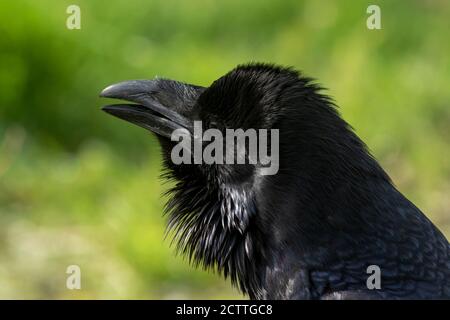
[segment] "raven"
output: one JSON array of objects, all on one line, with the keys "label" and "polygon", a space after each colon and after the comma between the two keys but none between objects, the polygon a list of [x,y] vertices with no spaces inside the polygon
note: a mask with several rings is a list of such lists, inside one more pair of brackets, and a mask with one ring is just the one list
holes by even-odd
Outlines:
[{"label": "raven", "polygon": [[[178,252],[185,254],[193,264],[218,271],[252,299],[450,299],[450,245],[444,236],[420,210],[400,193],[360,139],[340,116],[333,101],[322,93],[320,86],[294,69],[259,63],[238,66],[206,88],[165,79],[125,81],[108,87],[101,92],[101,97],[121,99],[134,103],[104,106],[103,111],[145,128],[156,134],[161,144],[166,178],[175,181],[166,208],[168,215],[168,230],[172,230]],[[184,128],[190,135],[195,120],[202,121],[204,127],[223,131],[228,128],[279,129],[279,171],[273,175],[261,175],[261,164],[173,164],[170,155],[175,143],[171,138],[172,131]],[[379,269],[379,283],[377,287],[370,286],[371,271],[374,267]]]}]

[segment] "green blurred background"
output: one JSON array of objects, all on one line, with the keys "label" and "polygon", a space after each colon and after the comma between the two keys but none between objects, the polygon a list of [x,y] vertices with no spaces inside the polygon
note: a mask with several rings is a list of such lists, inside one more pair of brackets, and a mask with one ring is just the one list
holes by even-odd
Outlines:
[{"label": "green blurred background", "polygon": [[[449,238],[450,234],[450,40],[450,0],[390,1],[317,1],[209,0],[49,1],[2,0],[0,4],[0,298],[242,298],[239,293],[216,275],[192,268],[170,248],[170,241],[163,239],[164,225],[162,192],[168,187],[159,180],[160,156],[156,139],[143,130],[120,121],[101,112],[98,94],[106,85],[126,79],[151,78],[157,75],[206,86],[239,63],[259,61],[290,65],[319,80],[341,108],[344,117],[368,145],[401,190],[429,216]],[[68,290],[65,286],[67,265],[80,265],[82,273],[82,290]],[[380,5],[382,15],[382,30],[368,30],[366,7],[371,4]],[[68,30],[66,9],[71,3],[81,7],[81,30]]]}]

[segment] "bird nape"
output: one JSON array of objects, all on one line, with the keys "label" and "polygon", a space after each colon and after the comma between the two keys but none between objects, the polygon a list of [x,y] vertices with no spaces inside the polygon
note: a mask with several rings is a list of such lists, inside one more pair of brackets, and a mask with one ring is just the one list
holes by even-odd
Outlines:
[{"label": "bird nape", "polygon": [[[265,64],[250,64],[237,67],[205,88],[165,79],[127,81],[109,86],[101,92],[102,97],[122,99],[134,103],[105,106],[104,111],[145,128],[156,134],[161,145],[165,170],[164,178],[175,180],[166,208],[169,229],[174,236],[177,251],[186,255],[193,264],[217,270],[252,299],[450,299],[450,245],[443,235],[424,214],[399,192],[363,143],[339,115],[334,104],[312,80],[291,69]],[[219,162],[211,164],[191,162],[175,164],[170,156],[177,142],[170,138],[173,132],[182,129],[191,137],[194,121],[201,121],[204,128],[213,128],[223,133],[230,128],[279,130],[279,171],[272,175],[263,175],[261,162],[237,164]],[[248,143],[241,152],[248,155]]]}]

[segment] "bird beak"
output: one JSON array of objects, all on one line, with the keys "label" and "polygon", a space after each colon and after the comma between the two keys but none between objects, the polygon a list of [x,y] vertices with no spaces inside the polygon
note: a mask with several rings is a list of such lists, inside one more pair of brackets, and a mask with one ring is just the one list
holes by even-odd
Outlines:
[{"label": "bird beak", "polygon": [[157,134],[170,139],[173,131],[177,129],[186,129],[191,133],[193,129],[193,122],[179,113],[171,109],[167,106],[159,102],[154,94],[161,91],[158,80],[133,80],[118,83],[107,87],[100,93],[100,97],[120,99],[135,103],[136,104],[117,104],[104,106],[102,110],[114,116],[135,124]]}]

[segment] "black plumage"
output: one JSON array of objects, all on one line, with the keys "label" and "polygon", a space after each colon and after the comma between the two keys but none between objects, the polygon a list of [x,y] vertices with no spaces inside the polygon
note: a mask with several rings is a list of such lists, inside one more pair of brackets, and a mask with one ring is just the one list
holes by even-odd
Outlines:
[{"label": "black plumage", "polygon": [[[106,106],[105,111],[157,133],[162,148],[167,178],[175,181],[167,207],[169,228],[173,233],[178,250],[189,257],[194,264],[217,270],[227,277],[252,299],[417,299],[450,298],[450,245],[442,234],[425,215],[397,190],[388,176],[368,151],[364,144],[339,115],[333,103],[312,80],[291,69],[262,64],[252,64],[238,67],[205,88],[162,79],[126,82],[107,87],[101,96],[127,100],[138,104]],[[169,156],[174,143],[169,139],[171,130],[182,127],[191,130],[193,120],[201,120],[205,128],[253,128],[280,129],[280,168],[276,175],[259,175],[258,165],[205,165],[174,165]],[[381,271],[381,289],[368,290],[366,283],[368,265],[378,265]]]}]

